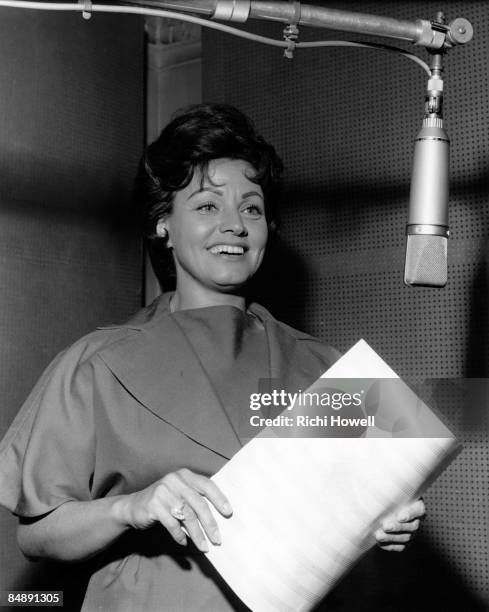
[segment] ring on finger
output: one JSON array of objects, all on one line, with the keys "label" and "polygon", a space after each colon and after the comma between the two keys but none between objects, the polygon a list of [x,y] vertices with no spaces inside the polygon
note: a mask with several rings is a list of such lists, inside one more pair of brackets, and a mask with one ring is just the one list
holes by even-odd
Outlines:
[{"label": "ring on finger", "polygon": [[186,503],[182,501],[181,504],[173,506],[170,511],[171,515],[176,519],[180,521],[182,521],[186,519],[184,511]]}]

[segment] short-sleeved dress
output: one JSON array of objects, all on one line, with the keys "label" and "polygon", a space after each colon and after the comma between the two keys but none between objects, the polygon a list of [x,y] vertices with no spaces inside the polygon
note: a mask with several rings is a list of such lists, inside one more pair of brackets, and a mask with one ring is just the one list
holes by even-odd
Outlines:
[{"label": "short-sleeved dress", "polygon": [[[0,445],[0,503],[20,517],[39,517],[70,501],[84,501],[141,490],[171,471],[184,467],[211,477],[241,447],[249,434],[248,428],[250,395],[268,384],[292,390],[305,389],[340,356],[330,347],[275,320],[263,307],[252,303],[246,312],[232,306],[218,306],[170,313],[170,294],[165,294],[125,324],[96,330],[59,355],[49,366],[26,401]],[[184,548],[175,543],[161,526],[142,531],[128,531],[97,557],[97,568],[91,578],[84,601],[83,610],[172,611],[211,611],[246,609],[224,584],[203,554],[190,544]]]}]

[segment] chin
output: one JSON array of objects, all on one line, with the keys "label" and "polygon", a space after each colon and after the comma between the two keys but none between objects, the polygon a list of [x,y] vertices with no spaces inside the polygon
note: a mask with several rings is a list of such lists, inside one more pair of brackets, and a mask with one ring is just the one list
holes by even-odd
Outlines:
[{"label": "chin", "polygon": [[215,279],[214,284],[216,289],[224,293],[236,293],[243,294],[247,287],[250,278],[242,279],[230,279],[222,278],[220,279]]},{"label": "chin", "polygon": [[238,284],[234,283],[232,284],[217,284],[216,289],[220,292],[228,294],[244,295],[246,293],[247,283]]}]

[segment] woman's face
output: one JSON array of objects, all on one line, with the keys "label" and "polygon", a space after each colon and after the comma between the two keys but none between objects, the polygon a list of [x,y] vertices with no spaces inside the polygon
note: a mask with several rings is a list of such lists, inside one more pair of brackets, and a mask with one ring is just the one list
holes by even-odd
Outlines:
[{"label": "woman's face", "polygon": [[172,213],[157,224],[165,227],[168,233],[168,246],[172,247],[177,276],[177,288],[181,288],[230,293],[243,287],[258,269],[263,259],[268,233],[263,194],[261,187],[249,179],[255,175],[255,169],[246,160],[218,159],[210,161],[207,175],[202,179],[202,173],[196,170],[188,186],[175,193]]}]

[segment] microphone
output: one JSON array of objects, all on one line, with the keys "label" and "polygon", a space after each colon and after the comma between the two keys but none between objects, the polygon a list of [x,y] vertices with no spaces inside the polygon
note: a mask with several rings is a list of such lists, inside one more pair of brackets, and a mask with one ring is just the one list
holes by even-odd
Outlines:
[{"label": "microphone", "polygon": [[408,286],[444,287],[447,282],[447,242],[449,234],[448,223],[448,209],[449,139],[444,129],[441,114],[441,95],[443,84],[440,78],[429,80],[427,101],[428,111],[423,121],[422,128],[415,141],[415,145],[411,183],[408,221],[406,231],[407,236],[404,281]]}]

